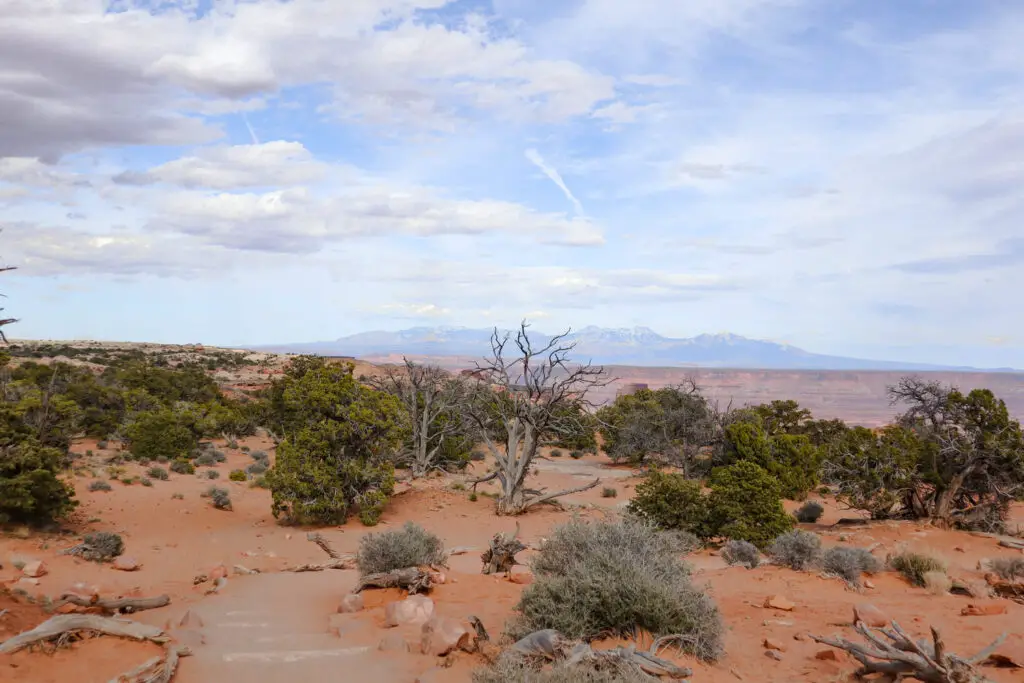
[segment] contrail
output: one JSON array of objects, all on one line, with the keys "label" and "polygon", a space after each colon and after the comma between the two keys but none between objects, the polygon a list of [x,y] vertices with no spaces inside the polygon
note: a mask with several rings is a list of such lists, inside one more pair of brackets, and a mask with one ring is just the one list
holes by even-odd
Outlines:
[{"label": "contrail", "polygon": [[252,138],[253,144],[257,145],[261,144],[244,111],[241,112],[243,120]]},{"label": "contrail", "polygon": [[557,170],[547,164],[543,158],[536,149],[530,148],[525,151],[526,158],[539,168],[550,180],[558,186],[574,206],[577,215],[584,217],[585,213],[581,204],[569,189],[561,176]]}]

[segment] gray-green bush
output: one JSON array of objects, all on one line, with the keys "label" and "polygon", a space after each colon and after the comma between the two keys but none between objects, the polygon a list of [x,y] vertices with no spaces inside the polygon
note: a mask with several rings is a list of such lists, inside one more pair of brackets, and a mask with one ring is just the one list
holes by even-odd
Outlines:
[{"label": "gray-green bush", "polygon": [[91,482],[88,488],[89,492],[96,492],[100,491],[107,492],[112,490],[111,486],[108,482],[98,479]]},{"label": "gray-green bush", "polygon": [[147,470],[147,474],[150,478],[165,481],[169,479],[169,475],[167,470],[165,468],[157,466],[153,466]]},{"label": "gray-green bush", "polygon": [[214,486],[212,486],[205,492],[204,497],[210,498],[213,505],[216,509],[229,510],[233,509],[229,491],[226,489]]},{"label": "gray-green bush", "polygon": [[793,530],[779,536],[770,547],[768,553],[774,563],[792,568],[798,571],[803,571],[815,566],[821,559],[821,540],[816,534],[800,530]]},{"label": "gray-green bush", "polygon": [[681,634],[684,650],[704,659],[715,660],[722,652],[723,622],[714,601],[690,582],[690,567],[679,558],[686,550],[684,538],[677,534],[661,532],[651,525],[632,516],[617,520],[587,522],[577,519],[556,528],[531,564],[536,580],[525,589],[517,606],[518,616],[507,625],[508,634],[517,638],[542,629],[555,629],[567,637],[587,640],[609,635],[631,635],[641,628],[656,636]]},{"label": "gray-green bush", "polygon": [[760,563],[760,553],[757,547],[749,542],[745,541],[729,540],[722,548],[720,554],[723,560],[730,565],[740,565],[752,569],[758,567]]},{"label": "gray-green bush", "polygon": [[901,574],[912,584],[921,587],[927,586],[925,575],[931,572],[946,572],[946,564],[935,557],[921,553],[904,551],[888,557],[888,565],[894,570]]},{"label": "gray-green bush", "polygon": [[989,561],[989,566],[992,572],[1001,578],[1008,581],[1014,581],[1018,579],[1024,578],[1024,557],[1017,557],[1015,558],[996,558]]},{"label": "gray-green bush", "polygon": [[406,522],[401,529],[365,534],[360,541],[356,559],[357,567],[362,575],[384,572],[416,566],[444,564],[447,556],[441,539],[413,522]]},{"label": "gray-green bush", "polygon": [[822,569],[827,573],[841,578],[853,586],[860,585],[861,574],[874,574],[881,570],[883,564],[866,549],[840,546],[836,546],[827,550],[822,557]]},{"label": "gray-green bush", "polygon": [[632,667],[622,666],[607,670],[598,670],[589,667],[570,664],[560,664],[551,668],[539,669],[537,663],[512,652],[505,652],[491,666],[473,671],[473,683],[651,683],[652,678]]}]

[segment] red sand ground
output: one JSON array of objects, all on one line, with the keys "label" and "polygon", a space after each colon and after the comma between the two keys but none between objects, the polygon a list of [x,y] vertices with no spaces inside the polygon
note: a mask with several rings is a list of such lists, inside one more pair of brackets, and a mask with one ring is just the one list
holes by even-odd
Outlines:
[{"label": "red sand ground", "polygon": [[[76,542],[73,535],[11,533],[0,538],[0,584],[32,596],[55,598],[78,582],[101,587],[104,595],[171,595],[172,605],[132,617],[159,626],[176,622],[188,608],[202,617],[208,642],[182,663],[176,682],[203,683],[222,675],[240,649],[269,657],[293,636],[292,650],[333,642],[336,648],[368,646],[369,652],[323,662],[317,680],[382,680],[466,683],[481,661],[477,655],[457,654],[441,669],[432,657],[409,653],[378,652],[384,603],[401,597],[397,591],[367,591],[364,612],[334,619],[344,624],[342,636],[326,635],[339,600],[356,583],[355,571],[334,571],[311,574],[272,573],[288,565],[323,561],[323,553],[305,538],[306,530],[278,526],[270,514],[270,492],[227,480],[228,473],[251,462],[248,454],[230,449],[217,482],[179,474],[148,487],[112,482],[113,492],[88,492],[89,476],[75,479],[81,505],[70,529],[76,534],[100,530],[118,531],[126,539],[126,553],[143,564],[141,570],[128,573],[56,553]],[[728,630],[725,659],[713,665],[690,661],[694,682],[773,681],[845,682],[857,665],[842,655],[837,662],[816,660],[815,654],[823,648],[803,636],[808,633],[853,635],[849,625],[853,604],[869,600],[918,636],[926,634],[929,623],[942,628],[953,651],[972,654],[1004,631],[1024,632],[1024,606],[1005,600],[1006,615],[961,617],[961,608],[976,600],[911,587],[892,572],[872,577],[874,587],[859,595],[835,579],[768,566],[751,571],[728,567],[709,550],[694,555],[695,581],[707,585],[721,607]],[[576,512],[589,518],[625,505],[637,480],[628,469],[609,467],[604,458],[590,457],[575,461],[565,457],[539,463],[535,483],[551,488],[577,486],[598,474],[602,485],[568,499],[575,511],[541,510],[516,519],[495,517],[489,497],[471,503],[466,492],[451,487],[460,477],[419,481],[396,496],[377,530],[393,528],[411,519],[440,535],[448,546],[473,546],[472,552],[451,558],[448,582],[433,591],[437,613],[461,618],[477,614],[495,637],[511,614],[523,586],[479,573],[478,553],[494,533],[521,527],[521,537],[530,545]],[[821,534],[825,545],[876,546],[879,557],[903,544],[932,551],[949,561],[950,575],[979,580],[978,560],[1021,553],[998,547],[994,539],[907,523],[881,523],[838,530],[828,526],[844,514],[829,502],[825,518],[810,527]],[[155,647],[106,637],[84,641],[49,654],[38,650],[0,657],[0,682],[107,681],[160,651]],[[0,593],[0,640],[31,627],[48,617],[39,607]],[[218,564],[240,565],[263,572],[260,576],[231,576],[220,594],[205,596],[191,579]],[[354,519],[344,526],[321,530],[339,551],[352,552],[367,529]],[[280,664],[248,664],[243,678],[251,683],[285,680]],[[42,559],[50,570],[35,586],[23,583],[14,561]],[[230,489],[234,511],[217,511],[200,494],[213,483]],[[791,613],[763,608],[767,596],[783,594],[797,605]],[[1024,681],[1024,670],[985,669],[994,681]],[[785,647],[781,662],[765,657],[764,638],[773,638]],[[268,443],[252,437],[241,444],[270,451]],[[617,498],[602,498],[603,486],[617,488]],[[416,628],[401,631],[415,642]],[[129,475],[145,469],[128,464]],[[76,452],[96,445],[81,443]]]}]

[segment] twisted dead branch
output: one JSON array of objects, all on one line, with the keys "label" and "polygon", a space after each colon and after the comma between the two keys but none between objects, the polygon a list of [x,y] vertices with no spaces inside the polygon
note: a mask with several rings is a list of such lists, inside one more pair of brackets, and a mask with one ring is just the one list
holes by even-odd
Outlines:
[{"label": "twisted dead branch", "polygon": [[432,587],[432,578],[429,572],[417,567],[409,567],[388,572],[369,574],[362,577],[352,592],[359,593],[367,588],[405,588],[410,596],[419,593],[427,593]]},{"label": "twisted dead branch", "polygon": [[515,555],[519,552],[527,548],[518,538],[520,526],[517,521],[515,531],[510,537],[502,532],[495,534],[490,542],[490,547],[481,554],[481,560],[483,564],[482,573],[486,575],[501,573],[508,574],[514,566],[518,564]]},{"label": "twisted dead branch", "polygon": [[312,532],[307,534],[307,539],[317,545],[331,558],[328,562],[322,563],[304,564],[291,567],[284,570],[290,572],[304,572],[323,571],[329,569],[349,570],[356,568],[356,561],[354,555],[343,555],[337,552],[320,533]]},{"label": "twisted dead branch", "polygon": [[54,610],[66,604],[70,604],[78,607],[99,609],[108,614],[130,613],[167,606],[171,601],[167,594],[148,598],[118,598],[114,599],[104,598],[94,595],[88,597],[72,593],[64,593],[53,605]]}]

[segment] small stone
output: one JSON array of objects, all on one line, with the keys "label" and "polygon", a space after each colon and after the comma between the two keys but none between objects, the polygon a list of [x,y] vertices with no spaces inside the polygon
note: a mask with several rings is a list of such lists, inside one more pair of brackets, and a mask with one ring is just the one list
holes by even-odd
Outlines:
[{"label": "small stone", "polygon": [[824,649],[818,651],[815,655],[815,659],[823,661],[838,661],[838,657],[834,649]]},{"label": "small stone", "polygon": [[957,546],[953,549],[957,552],[964,553],[966,552],[964,548],[960,546]]},{"label": "small stone", "polygon": [[28,563],[23,567],[22,572],[23,576],[31,578],[38,578],[48,574],[48,567],[41,561],[36,560]]},{"label": "small stone", "polygon": [[19,585],[28,586],[37,586],[41,583],[38,579],[29,577],[20,577],[17,582]]},{"label": "small stone", "polygon": [[767,598],[764,603],[764,607],[784,611],[793,611],[795,604],[782,595],[775,595]]},{"label": "small stone", "polygon": [[765,653],[766,656],[777,661],[781,661],[783,658],[781,653],[777,650],[766,650]]},{"label": "small stone", "polygon": [[988,603],[986,604],[969,604],[961,610],[961,616],[991,616],[1007,614],[1007,605],[1000,603]]},{"label": "small stone", "polygon": [[424,596],[414,595],[403,600],[389,603],[385,606],[385,627],[393,627],[405,624],[422,624],[428,621],[433,615],[434,604],[432,600]]},{"label": "small stone", "polygon": [[880,628],[888,626],[890,622],[888,616],[875,606],[869,603],[861,603],[854,606],[854,610],[853,623],[864,622],[867,626],[875,628]]},{"label": "small stone", "polygon": [[355,593],[353,594],[349,594],[343,597],[338,608],[338,613],[345,614],[358,612],[364,609],[365,602],[362,593]]},{"label": "small stone", "polygon": [[862,582],[864,587],[868,589],[875,589],[875,585],[872,581],[868,579],[864,579]]},{"label": "small stone", "polygon": [[777,641],[770,638],[765,638],[762,644],[765,649],[772,650],[776,650],[782,652],[786,651],[783,645]]},{"label": "small stone", "polygon": [[133,558],[129,556],[119,556],[114,561],[112,565],[113,569],[120,571],[131,572],[138,571],[142,565]]},{"label": "small stone", "polygon": [[378,645],[378,650],[388,652],[410,652],[410,647],[404,636],[396,632],[388,632]]},{"label": "small stone", "polygon": [[235,564],[232,568],[233,573],[237,575],[253,575],[261,573],[257,570],[250,569],[242,565]]},{"label": "small stone", "polygon": [[425,655],[444,656],[457,649],[467,648],[471,638],[470,630],[458,620],[447,617],[434,616],[423,625],[421,635],[421,650]]}]

